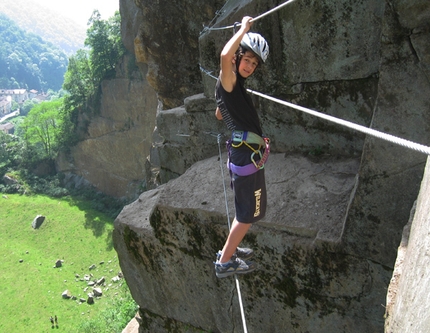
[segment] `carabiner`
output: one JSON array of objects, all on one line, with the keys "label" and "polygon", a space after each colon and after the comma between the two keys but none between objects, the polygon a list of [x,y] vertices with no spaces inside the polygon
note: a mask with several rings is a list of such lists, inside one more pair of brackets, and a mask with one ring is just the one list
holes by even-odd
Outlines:
[{"label": "carabiner", "polygon": [[264,164],[260,165],[258,165],[256,161],[254,159],[255,154],[258,153],[258,154],[260,158],[259,162],[262,158],[262,155],[260,150],[258,150],[254,151],[251,155],[251,160],[254,165],[257,169],[262,169],[264,168]]}]

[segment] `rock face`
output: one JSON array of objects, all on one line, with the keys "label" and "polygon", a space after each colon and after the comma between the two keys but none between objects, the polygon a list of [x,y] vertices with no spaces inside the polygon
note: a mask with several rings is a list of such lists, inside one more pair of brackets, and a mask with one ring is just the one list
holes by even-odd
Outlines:
[{"label": "rock face", "polygon": [[[66,174],[66,179],[75,184],[83,183],[92,185],[102,192],[115,197],[131,199],[136,197],[146,186],[146,163],[150,151],[152,134],[155,124],[155,116],[157,108],[157,100],[156,93],[141,76],[136,67],[134,70],[120,67],[116,78],[102,83],[102,98],[100,115],[93,117],[89,123],[87,133],[82,141],[72,148],[70,154],[62,154],[57,160],[57,169]],[[134,62],[133,58],[124,61]],[[81,122],[90,121],[86,119]]]},{"label": "rock face", "polygon": [[411,217],[413,218],[413,223],[409,223],[405,228],[401,245],[399,248],[399,255],[396,262],[396,268],[394,276],[390,283],[389,292],[387,296],[386,324],[385,332],[403,332],[407,333],[424,332],[430,332],[430,318],[429,311],[430,305],[428,301],[429,289],[429,277],[428,254],[430,250],[430,243],[427,237],[422,236],[427,235],[430,227],[430,164],[428,159],[425,172],[415,210]]},{"label": "rock face", "polygon": [[[272,155],[267,166],[268,189],[270,198],[267,217],[252,228],[244,242],[256,250],[259,271],[241,278],[247,319],[254,332],[382,332],[387,285],[391,278],[402,231],[418,193],[426,159],[426,155],[345,128],[257,97],[252,97],[261,114],[263,130],[272,140]],[[156,126],[148,149],[150,157],[145,170],[156,169],[159,187],[141,194],[138,200],[125,207],[115,222],[114,241],[124,276],[140,309],[140,332],[240,332],[242,328],[232,279],[216,280],[212,263],[227,234],[227,225],[219,162],[217,140],[225,141],[223,125],[214,119],[213,78],[206,75],[197,76],[198,64],[217,76],[219,53],[233,31],[203,29],[201,25],[220,27],[232,24],[246,14],[256,16],[276,6],[278,2],[257,0],[230,1],[226,3],[191,1],[175,2],[122,0],[123,29],[128,47],[133,49],[139,67],[149,84],[148,88],[158,99],[158,113],[151,118]],[[271,50],[267,65],[258,70],[248,84],[250,88],[343,119],[424,144],[430,144],[429,118],[430,70],[430,2],[422,0],[396,1],[369,0],[361,1],[343,0],[339,2],[305,0],[292,2],[282,9],[256,22],[253,28],[267,37]],[[101,153],[94,161],[114,167]],[[131,155],[136,147],[129,142],[126,150]],[[88,150],[87,159],[97,152]]]},{"label": "rock face", "polygon": [[[370,332],[382,324],[376,290],[385,288],[380,279],[385,273],[381,266],[362,258],[336,251],[336,242],[342,234],[343,222],[349,202],[349,196],[355,185],[359,162],[355,159],[322,158],[311,161],[301,156],[288,156],[273,153],[267,166],[267,179],[270,210],[265,219],[252,227],[244,242],[255,249],[259,267],[257,272],[241,278],[248,325],[256,332],[312,331],[329,332]],[[161,328],[173,319],[179,332],[201,332],[232,332],[241,331],[240,313],[235,295],[233,279],[217,280],[212,265],[216,252],[222,245],[228,231],[219,158],[214,157],[195,164],[184,175],[154,190],[143,193],[138,200],[124,209],[115,222],[114,242],[125,277],[134,297],[141,306],[141,332],[170,332]],[[228,203],[233,203],[232,191],[228,189]],[[224,180],[228,187],[229,180],[226,174]],[[230,204],[231,220],[234,212]],[[369,320],[362,320],[364,314]]]},{"label": "rock face", "polygon": [[[183,1],[153,0],[139,0],[135,1],[144,18],[140,22],[138,34],[134,40],[135,48],[139,55],[139,60],[147,64],[149,68],[147,78],[151,85],[157,92],[163,109],[169,109],[182,105],[184,97],[193,95],[202,91],[202,85],[199,67],[199,51],[198,38],[202,28],[202,24],[207,22],[214,17],[216,8],[222,6],[222,1],[214,0],[187,0]],[[126,8],[130,5],[130,1],[119,1],[125,12],[129,12]]]}]

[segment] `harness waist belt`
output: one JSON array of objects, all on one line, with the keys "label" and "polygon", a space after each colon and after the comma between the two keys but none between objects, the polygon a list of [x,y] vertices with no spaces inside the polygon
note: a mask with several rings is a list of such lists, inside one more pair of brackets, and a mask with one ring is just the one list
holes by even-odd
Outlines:
[{"label": "harness waist belt", "polygon": [[255,133],[248,131],[242,131],[234,130],[232,133],[232,142],[235,142],[240,143],[244,141],[250,144],[254,144],[265,145],[265,140],[259,135]]}]

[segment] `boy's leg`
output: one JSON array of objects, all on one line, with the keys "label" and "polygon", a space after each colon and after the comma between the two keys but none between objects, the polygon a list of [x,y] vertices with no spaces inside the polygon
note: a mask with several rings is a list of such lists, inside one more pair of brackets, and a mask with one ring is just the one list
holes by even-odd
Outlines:
[{"label": "boy's leg", "polygon": [[235,252],[238,246],[243,239],[250,227],[252,223],[242,223],[236,220],[236,217],[232,224],[230,232],[226,242],[222,250],[222,254],[219,260],[220,263],[225,263],[229,261]]}]

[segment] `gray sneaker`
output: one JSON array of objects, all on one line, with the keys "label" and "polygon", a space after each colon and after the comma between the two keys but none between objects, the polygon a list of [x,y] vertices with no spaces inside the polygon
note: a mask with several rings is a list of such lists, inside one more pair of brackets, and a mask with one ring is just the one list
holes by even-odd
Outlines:
[{"label": "gray sneaker", "polygon": [[220,264],[218,260],[215,264],[215,269],[217,278],[222,278],[230,276],[234,274],[244,274],[252,272],[256,268],[255,264],[251,262],[247,262],[235,256],[233,256],[230,261],[224,264]]},{"label": "gray sneaker", "polygon": [[[243,260],[248,260],[252,258],[254,253],[253,254],[253,250],[249,248],[243,248],[237,247],[236,251],[233,256],[235,256]],[[220,249],[217,253],[217,260],[219,260],[222,254],[222,252]]]}]

